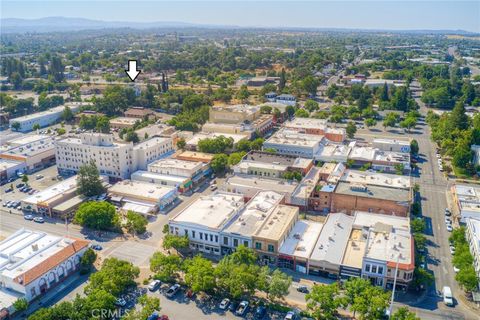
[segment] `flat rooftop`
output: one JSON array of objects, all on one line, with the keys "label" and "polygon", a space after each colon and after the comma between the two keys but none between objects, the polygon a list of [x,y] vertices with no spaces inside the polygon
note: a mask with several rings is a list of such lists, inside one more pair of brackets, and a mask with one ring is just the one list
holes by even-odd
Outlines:
[{"label": "flat rooftop", "polygon": [[318,261],[326,261],[335,264],[340,265],[343,259],[344,253],[348,243],[353,224],[354,217],[341,213],[331,213],[328,217],[323,227],[309,260]]},{"label": "flat rooftop", "polygon": [[311,159],[302,158],[289,155],[283,155],[261,151],[251,151],[244,157],[244,161],[251,161],[257,163],[265,163],[279,165],[287,166],[291,167],[304,168],[308,167],[312,163]]},{"label": "flat rooftop", "polygon": [[251,175],[234,175],[226,180],[226,185],[244,187],[261,190],[270,190],[283,193],[291,193],[294,191],[298,184],[297,182],[290,182],[283,179],[269,179]]},{"label": "flat rooftop", "polygon": [[317,152],[314,156],[316,159],[329,158],[337,158],[335,157],[345,158],[349,155],[352,149],[352,147],[348,145],[334,144],[330,143],[324,145],[322,144]]},{"label": "flat rooftop", "polygon": [[154,180],[156,180],[171,181],[177,183],[182,183],[188,180],[188,178],[186,177],[171,175],[156,173],[151,172],[147,171],[140,170],[135,172],[133,172],[131,177],[134,181],[136,177],[148,179],[152,179],[152,184]]},{"label": "flat rooftop", "polygon": [[56,149],[55,148],[55,142],[52,137],[48,137],[43,139],[39,140],[26,144],[17,146],[6,151],[2,154],[9,156],[32,157],[39,154]]},{"label": "flat rooftop", "polygon": [[363,258],[366,249],[367,239],[363,237],[363,231],[359,229],[353,229],[348,240],[347,247],[346,246],[344,257],[343,255],[342,265],[360,269],[362,268]]},{"label": "flat rooftop", "polygon": [[319,144],[324,140],[324,136],[322,135],[304,134],[289,130],[281,129],[275,133],[275,134],[265,141],[265,143],[280,145],[290,145],[306,147],[313,147]]},{"label": "flat rooftop", "polygon": [[315,129],[325,129],[327,125],[328,121],[326,119],[306,118],[296,117],[293,119],[285,122],[284,125],[286,127],[297,128],[301,129],[305,128],[310,129],[310,128]]},{"label": "flat rooftop", "polygon": [[5,171],[9,169],[17,166],[23,163],[23,162],[11,160],[3,159],[0,158],[0,172],[3,171]]},{"label": "flat rooftop", "polygon": [[[1,276],[12,280],[19,276],[23,275],[24,279],[24,285],[29,283],[60,263],[73,254],[75,251],[68,255],[68,249],[74,246],[77,251],[82,248],[88,245],[87,241],[55,236],[43,232],[28,230],[22,228],[0,243],[0,272]],[[66,255],[62,255],[63,259],[58,256],[59,253],[65,250]],[[46,266],[43,268],[39,269],[40,266]]]},{"label": "flat rooftop", "polygon": [[321,231],[324,226],[322,223],[306,220],[298,220],[289,235],[281,246],[279,250],[280,254],[298,257],[308,259],[313,249]]},{"label": "flat rooftop", "polygon": [[374,227],[376,223],[382,222],[382,223],[390,225],[396,229],[402,229],[410,232],[410,219],[407,217],[394,216],[375,213],[371,213],[362,211],[356,211],[354,217],[354,226],[357,227],[370,227],[368,228]]},{"label": "flat rooftop", "polygon": [[206,163],[210,162],[213,159],[214,155],[212,154],[199,152],[193,151],[184,151],[174,155],[173,157],[179,159],[196,159],[199,161]]},{"label": "flat rooftop", "polygon": [[61,181],[52,186],[37,193],[28,197],[23,200],[25,203],[32,204],[38,204],[43,202],[47,202],[51,199],[61,195],[67,192],[73,192],[77,187],[77,177],[76,175]]},{"label": "flat rooftop", "polygon": [[355,184],[382,186],[392,188],[404,189],[409,190],[411,186],[411,178],[408,176],[397,175],[391,174],[384,174],[376,172],[370,171],[365,171],[346,169],[340,179],[340,181]]},{"label": "flat rooftop", "polygon": [[260,191],[242,208],[237,218],[230,223],[224,232],[235,234],[239,234],[243,236],[251,236],[256,233],[270,215],[283,199],[285,195],[272,191]]},{"label": "flat rooftop", "polygon": [[133,126],[137,121],[141,123],[141,119],[130,117],[118,117],[108,121],[112,124],[118,124],[131,125]]},{"label": "flat rooftop", "polygon": [[45,116],[57,114],[58,114],[64,111],[65,105],[61,105],[44,111],[38,112],[24,116],[12,119],[11,120],[15,121],[20,122],[37,119]]},{"label": "flat rooftop", "polygon": [[298,207],[283,205],[277,205],[274,210],[267,218],[265,222],[261,228],[256,232],[255,236],[260,238],[267,239],[275,241],[279,241],[282,236],[290,224],[291,221],[297,218],[299,210]]},{"label": "flat rooftop", "polygon": [[244,204],[243,200],[243,196],[229,193],[217,192],[206,196],[202,196],[193,202],[170,220],[171,222],[202,226],[214,230],[221,230],[237,213]]},{"label": "flat rooftop", "polygon": [[389,138],[377,138],[373,140],[373,143],[386,144],[397,145],[410,146],[410,141],[408,140],[389,139],[387,139]]},{"label": "flat rooftop", "polygon": [[262,162],[255,161],[251,161],[247,160],[248,161],[242,161],[236,165],[235,166],[241,169],[247,170],[250,168],[255,168],[271,170],[282,171],[286,171],[288,167],[289,166],[279,164]]},{"label": "flat rooftop", "polygon": [[377,149],[373,147],[363,146],[354,146],[351,151],[348,158],[355,159],[368,161],[372,161],[374,159],[375,155]]},{"label": "flat rooftop", "polygon": [[382,199],[408,203],[411,199],[410,195],[410,191],[406,189],[395,188],[383,186],[371,185],[367,185],[351,183],[341,181],[337,183],[335,193],[349,195],[365,197],[369,198]]},{"label": "flat rooftop", "polygon": [[457,184],[453,186],[453,190],[454,189],[459,202],[460,210],[476,211],[480,213],[480,186],[470,185],[461,185]]},{"label": "flat rooftop", "polygon": [[23,134],[19,137],[8,141],[9,146],[19,146],[33,143],[42,140],[46,139],[51,137],[49,135],[35,134]]},{"label": "flat rooftop", "polygon": [[312,167],[306,175],[299,184],[292,195],[292,196],[296,197],[305,198],[309,198],[311,194],[318,182],[320,177],[320,168],[316,167]]},{"label": "flat rooftop", "polygon": [[399,264],[411,266],[414,264],[413,257],[413,241],[412,236],[409,232],[402,229],[392,229],[392,226],[378,221],[369,233],[365,256],[372,259],[376,259],[396,263],[398,257]]},{"label": "flat rooftop", "polygon": [[397,163],[401,163],[405,165],[410,165],[410,153],[404,152],[384,151],[376,149],[375,152],[374,156],[373,161],[380,162]]},{"label": "flat rooftop", "polygon": [[243,113],[255,113],[259,111],[261,109],[257,106],[245,104],[237,104],[235,105],[231,105],[213,106],[212,109],[214,111],[225,111]]},{"label": "flat rooftop", "polygon": [[188,170],[194,172],[199,170],[205,165],[202,162],[190,161],[176,159],[170,158],[165,159],[161,159],[153,162],[148,165],[149,170],[158,169],[158,170],[179,169]]},{"label": "flat rooftop", "polygon": [[165,143],[165,142],[172,141],[172,139],[171,138],[163,137],[153,137],[153,138],[146,140],[135,145],[134,145],[133,149],[136,150],[146,149],[150,147]]},{"label": "flat rooftop", "polygon": [[146,182],[135,181],[129,180],[123,180],[112,185],[108,190],[108,192],[121,196],[139,198],[147,198],[155,202],[159,200],[173,192],[175,188],[167,186],[163,186]]}]

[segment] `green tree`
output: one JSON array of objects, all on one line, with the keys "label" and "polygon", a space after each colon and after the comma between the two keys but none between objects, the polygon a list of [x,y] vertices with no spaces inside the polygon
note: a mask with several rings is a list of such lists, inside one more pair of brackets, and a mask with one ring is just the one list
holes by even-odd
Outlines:
[{"label": "green tree", "polygon": [[410,143],[410,151],[412,155],[417,155],[419,151],[419,148],[418,141],[414,139],[412,139],[412,141]]},{"label": "green tree", "polygon": [[[345,304],[348,305],[354,305],[356,297],[361,295],[366,289],[367,288],[371,286],[371,284],[367,279],[359,278],[350,278],[349,280],[345,282],[344,287],[344,295],[346,299]],[[353,316],[355,317],[356,310],[352,310],[353,312]]]},{"label": "green tree", "polygon": [[389,95],[388,86],[386,82],[385,82],[381,90],[379,95],[380,101],[388,101],[389,99]]},{"label": "green tree", "polygon": [[383,319],[384,314],[389,305],[390,295],[388,292],[384,292],[382,288],[374,286],[369,286],[359,295],[355,297],[354,302],[350,309],[351,311],[358,312],[360,316],[360,319],[366,319],[370,320],[379,319]]},{"label": "green tree", "polygon": [[40,129],[42,127],[37,123],[35,123],[32,127],[33,130],[35,131]]},{"label": "green tree", "polygon": [[269,276],[267,281],[268,285],[266,288],[267,298],[272,302],[278,299],[281,299],[286,296],[289,292],[289,288],[292,282],[292,278],[278,269],[275,269]]},{"label": "green tree", "polygon": [[270,114],[272,111],[272,107],[267,105],[263,105],[262,107],[261,105],[260,112],[263,114]]},{"label": "green tree", "polygon": [[420,318],[416,316],[416,314],[410,311],[409,310],[407,307],[401,307],[395,311],[391,316],[390,319],[393,320],[420,320]]},{"label": "green tree", "polygon": [[295,112],[295,116],[297,117],[308,118],[309,116],[309,112],[304,109],[297,109]]},{"label": "green tree", "polygon": [[77,179],[77,192],[82,195],[87,196],[85,197],[97,196],[101,194],[105,191],[102,181],[100,178],[99,173],[94,161],[93,160],[89,163],[85,164],[81,166],[78,172]]},{"label": "green tree", "polygon": [[154,311],[161,311],[160,304],[160,299],[156,297],[152,297],[147,295],[143,295],[138,298],[138,304],[141,308],[136,308],[125,314],[122,318],[122,320],[144,320],[148,318]]},{"label": "green tree", "polygon": [[90,248],[88,248],[85,252],[80,261],[81,271],[81,273],[86,273],[90,272],[91,268],[96,260],[97,256],[95,252]]},{"label": "green tree", "polygon": [[247,153],[243,151],[241,152],[239,152],[231,153],[228,158],[228,166],[233,166],[239,163],[245,155]]},{"label": "green tree", "polygon": [[62,119],[67,122],[71,121],[73,119],[74,115],[70,107],[66,106],[65,107],[62,113]]},{"label": "green tree", "polygon": [[23,174],[22,177],[22,179],[21,179],[23,183],[27,184],[28,185],[29,178],[28,177],[26,174]]},{"label": "green tree", "polygon": [[104,201],[98,202],[94,201],[90,201],[82,204],[76,212],[74,216],[74,222],[82,226],[98,230],[110,230],[118,228],[119,222],[119,217],[114,206],[109,203]]},{"label": "green tree", "polygon": [[455,129],[464,130],[468,128],[470,123],[470,120],[466,113],[463,100],[459,100],[455,105],[455,106],[450,114],[449,118],[449,122],[452,128]]},{"label": "green tree", "polygon": [[180,138],[177,142],[177,144],[176,144],[178,149],[183,150],[184,150],[186,146],[186,142],[184,138]]},{"label": "green tree", "polygon": [[105,133],[110,133],[110,123],[108,117],[104,116],[101,116],[94,118],[96,121],[95,128],[98,132]]},{"label": "green tree", "polygon": [[18,298],[13,304],[13,306],[15,310],[15,312],[21,312],[27,310],[28,308],[29,303],[28,302],[25,298]]},{"label": "green tree", "polygon": [[20,129],[21,125],[19,122],[14,122],[11,124],[11,128],[15,130],[16,131],[18,131]]},{"label": "green tree", "polygon": [[428,286],[432,284],[434,280],[434,276],[426,270],[425,269],[416,267],[414,271],[414,275],[412,283],[413,288],[414,287],[421,287]]},{"label": "green tree", "polygon": [[353,139],[357,130],[355,123],[353,121],[349,121],[346,127],[346,131],[348,138]]},{"label": "green tree", "polygon": [[284,89],[286,85],[286,73],[284,68],[282,68],[280,75],[280,79],[278,87],[279,92],[282,92]]},{"label": "green tree", "polygon": [[422,233],[425,231],[426,227],[426,223],[424,219],[422,218],[414,218],[416,219],[412,219],[410,225],[411,225],[411,229],[413,233]]},{"label": "green tree", "polygon": [[317,91],[317,87],[320,85],[320,81],[316,78],[310,75],[309,75],[302,80],[301,85],[303,90],[306,91],[309,95],[313,97],[316,96]]},{"label": "green tree", "polygon": [[212,169],[215,173],[220,173],[224,172],[227,168],[228,164],[228,156],[225,154],[216,154],[212,159],[210,165]]},{"label": "green tree", "polygon": [[103,261],[101,269],[90,276],[88,285],[85,288],[85,294],[89,295],[96,290],[104,290],[110,293],[115,297],[117,297],[126,290],[126,289],[135,285],[135,280],[139,274],[139,268],[127,261],[116,259],[118,258],[108,258]]},{"label": "green tree", "polygon": [[322,320],[330,320],[337,319],[337,309],[343,304],[343,300],[340,296],[339,288],[337,282],[329,285],[314,285],[311,290],[305,297],[307,304],[307,308],[310,313],[315,319]]},{"label": "green tree", "polygon": [[250,95],[250,93],[246,85],[242,85],[236,95],[237,99],[242,100],[243,102],[247,101]]},{"label": "green tree", "polygon": [[305,109],[306,109],[310,112],[312,112],[318,110],[319,106],[317,102],[313,100],[309,99],[305,102]]},{"label": "green tree", "polygon": [[176,255],[166,255],[160,252],[155,252],[150,259],[150,270],[155,273],[155,278],[159,279],[166,282],[171,282],[177,278],[178,274],[181,270],[182,262],[180,257]]},{"label": "green tree", "polygon": [[411,132],[409,131],[416,126],[417,122],[417,118],[415,117],[408,117],[399,123],[400,127],[401,127],[407,130],[407,132]]},{"label": "green tree", "polygon": [[163,243],[163,248],[167,250],[173,248],[177,250],[185,249],[189,247],[189,240],[187,236],[180,236],[169,234],[168,234],[164,236]]},{"label": "green tree", "polygon": [[301,173],[297,171],[288,171],[284,173],[282,177],[287,180],[297,180],[299,183],[303,178],[303,177]]},{"label": "green tree", "polygon": [[455,276],[456,281],[461,285],[464,290],[471,292],[477,290],[480,280],[476,273],[474,266],[471,264],[460,268],[460,270]]},{"label": "green tree", "polygon": [[364,121],[365,125],[370,128],[371,127],[375,126],[377,123],[377,121],[375,119],[371,118],[366,118]]},{"label": "green tree", "polygon": [[242,151],[246,152],[250,151],[251,147],[251,142],[248,140],[244,139],[242,140],[241,140],[237,143],[236,148],[237,151]]},{"label": "green tree", "polygon": [[185,281],[190,288],[195,292],[211,292],[215,289],[216,285],[216,279],[214,273],[214,268],[212,262],[198,255],[191,259],[184,261]]},{"label": "green tree", "polygon": [[130,142],[137,143],[139,142],[139,138],[137,133],[135,131],[131,130],[129,130],[125,136],[125,138],[124,136],[125,141]]},{"label": "green tree", "polygon": [[391,112],[389,113],[387,113],[383,122],[383,126],[386,130],[387,127],[395,127],[396,123],[397,123],[399,118],[398,114]]},{"label": "green tree", "polygon": [[290,118],[294,115],[296,110],[295,107],[288,105],[285,110],[286,110],[287,113]]},{"label": "green tree", "polygon": [[127,229],[129,233],[136,234],[142,234],[146,232],[146,227],[148,224],[148,220],[142,215],[130,210],[128,210],[126,215],[126,219],[125,226]]}]

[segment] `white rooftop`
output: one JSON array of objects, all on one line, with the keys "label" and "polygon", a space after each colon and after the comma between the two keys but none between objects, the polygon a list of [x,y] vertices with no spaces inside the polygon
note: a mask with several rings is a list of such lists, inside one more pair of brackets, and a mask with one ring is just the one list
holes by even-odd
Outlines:
[{"label": "white rooftop", "polygon": [[409,189],[411,186],[411,180],[409,176],[396,175],[392,174],[384,174],[376,172],[370,171],[363,171],[347,169],[343,173],[340,179],[340,181],[348,182],[354,184],[368,185],[372,185],[388,187],[394,188]]},{"label": "white rooftop", "polygon": [[266,220],[283,199],[284,195],[273,191],[260,191],[250,200],[240,212],[239,216],[228,225],[224,232],[239,234],[243,236],[250,236],[256,233],[260,227],[264,224]]},{"label": "white rooftop", "polygon": [[286,193],[291,193],[294,191],[298,184],[297,182],[290,182],[283,179],[271,179],[263,178],[258,176],[250,175],[234,175],[226,180],[225,185],[229,185],[233,187],[237,186],[240,187],[255,189],[260,190],[272,190],[277,192]]},{"label": "white rooftop", "polygon": [[201,162],[189,161],[170,158],[162,159],[153,162],[148,165],[149,170],[154,170],[154,169],[158,170],[179,169],[187,170],[195,172],[201,169],[205,165]]},{"label": "white rooftop", "polygon": [[373,143],[390,144],[409,146],[410,146],[410,141],[406,140],[402,140],[385,138],[377,138],[373,140]]},{"label": "white rooftop", "polygon": [[71,192],[77,188],[77,177],[76,175],[69,178],[59,182],[52,186],[39,192],[24,199],[23,201],[29,204],[37,204],[48,201],[53,198],[58,196],[66,192]]},{"label": "white rooftop", "polygon": [[163,186],[147,182],[134,181],[130,180],[124,180],[116,183],[109,188],[108,191],[115,194],[128,197],[141,198],[148,199],[155,202],[163,198],[168,195],[176,189],[168,186]]},{"label": "white rooftop", "polygon": [[290,130],[282,129],[278,131],[264,143],[280,145],[291,145],[307,147],[313,147],[318,145],[324,140],[324,136],[321,135],[305,134]]},{"label": "white rooftop", "polygon": [[480,186],[468,185],[459,185],[457,184],[454,186],[460,207],[460,210],[476,211],[480,212]]},{"label": "white rooftop", "polygon": [[394,216],[375,213],[371,213],[362,211],[356,211],[354,217],[354,221],[353,223],[355,227],[368,227],[370,228],[375,226],[375,224],[379,222],[390,225],[396,229],[402,229],[410,232],[410,219],[407,217]]},{"label": "white rooftop", "polygon": [[304,220],[300,220],[296,222],[293,228],[290,232],[287,238],[281,246],[279,250],[280,254],[293,256],[300,257],[305,259],[309,258],[312,251],[324,225],[321,223],[312,221]]},{"label": "white rooftop", "polygon": [[156,180],[173,181],[171,182],[181,183],[185,182],[188,178],[180,176],[171,175],[156,173],[140,170],[135,172],[131,175],[132,180],[137,180],[134,178],[139,177],[141,177],[147,179],[152,179],[152,181]]},{"label": "white rooftop", "polygon": [[206,196],[202,196],[193,202],[170,220],[170,222],[188,224],[193,226],[196,225],[215,230],[221,230],[225,224],[233,218],[238,211],[244,204],[242,196],[234,194],[221,192],[217,192]]},{"label": "white rooftop", "polygon": [[51,137],[47,137],[40,140],[35,141],[27,144],[23,144],[9,149],[2,154],[13,156],[30,157],[49,151],[56,149],[55,148],[54,139]]},{"label": "white rooftop", "polygon": [[345,250],[349,240],[349,238],[352,228],[354,217],[342,213],[330,213],[319,236],[314,249],[310,257],[310,260],[317,261],[327,261],[333,264],[340,265],[342,261]]}]

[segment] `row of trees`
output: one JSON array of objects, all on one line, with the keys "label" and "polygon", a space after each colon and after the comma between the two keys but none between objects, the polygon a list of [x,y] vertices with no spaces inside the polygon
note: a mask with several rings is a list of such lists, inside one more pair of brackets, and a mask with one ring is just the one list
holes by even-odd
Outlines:
[{"label": "row of trees", "polygon": [[[310,293],[306,294],[307,308],[314,319],[332,320],[338,318],[338,309],[341,308],[351,311],[354,317],[358,314],[360,319],[367,319],[371,320],[378,319],[384,319],[386,310],[389,307],[390,293],[383,291],[383,289],[377,286],[373,286],[368,280],[361,278],[352,278],[344,283],[342,287],[337,283],[326,285],[314,285]],[[418,318],[406,308],[401,308],[392,315],[390,319],[403,320],[417,320]]]},{"label": "row of trees", "polygon": [[478,285],[480,281],[475,270],[473,257],[469,249],[469,245],[467,240],[465,236],[465,228],[463,226],[454,230],[448,240],[453,244],[455,248],[455,252],[452,261],[453,265],[459,269],[459,271],[455,276],[456,281],[460,284],[465,291],[475,291],[478,289]]},{"label": "row of trees", "polygon": [[[240,245],[235,252],[222,258],[218,265],[214,266],[211,261],[200,256],[196,256],[190,259],[182,260],[178,255],[166,255],[160,252],[155,252],[150,261],[150,269],[155,273],[154,277],[163,281],[172,282],[179,278],[182,274],[186,284],[195,292],[220,293],[235,299],[252,296],[256,290],[264,292],[269,300],[272,302],[283,297],[288,294],[292,279],[278,269],[272,271],[268,266],[260,267],[257,263],[257,257],[255,252],[251,249]],[[186,244],[175,243],[177,246]],[[184,237],[177,237],[179,241]]]}]

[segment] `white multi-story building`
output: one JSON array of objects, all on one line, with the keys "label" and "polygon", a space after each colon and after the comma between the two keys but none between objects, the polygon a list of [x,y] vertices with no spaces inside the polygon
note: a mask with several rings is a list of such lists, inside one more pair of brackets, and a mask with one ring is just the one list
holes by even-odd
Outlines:
[{"label": "white multi-story building", "polygon": [[225,226],[237,216],[244,204],[243,197],[239,195],[221,192],[217,192],[212,194],[200,197],[180,212],[175,216],[169,220],[170,233],[176,235],[189,237],[190,245],[193,249],[207,253],[219,255],[221,246],[220,233]]},{"label": "white multi-story building", "polygon": [[313,159],[315,154],[319,152],[321,144],[324,139],[323,135],[304,134],[289,130],[284,129],[280,130],[267,140],[264,142],[263,149],[275,149],[277,154],[293,155],[295,156]]},{"label": "white multi-story building", "polygon": [[[470,251],[474,259],[474,266],[477,276],[480,280],[480,220],[472,218],[466,218],[466,238],[469,244]],[[480,282],[479,287],[480,289]]]},{"label": "white multi-story building", "polygon": [[145,141],[136,145],[132,143],[126,143],[115,141],[113,135],[96,133],[84,133],[78,138],[68,138],[58,141],[56,145],[56,154],[57,164],[59,172],[76,173],[81,166],[93,160],[99,170],[100,174],[108,176],[115,179],[128,179],[132,173],[138,170],[145,170],[149,163],[174,153],[172,138],[156,137]]},{"label": "white multi-story building", "polygon": [[84,240],[56,236],[37,231],[20,229],[0,243],[0,306],[9,312],[13,311],[12,305],[18,298],[23,297],[29,301],[42,295],[56,287],[58,291],[63,288],[59,285],[64,279],[78,270],[81,258],[87,249],[89,242]]},{"label": "white multi-story building", "polygon": [[35,113],[21,117],[15,118],[9,120],[9,124],[10,128],[14,128],[14,123],[18,123],[19,127],[17,131],[24,132],[32,131],[34,126],[37,124],[41,127],[49,126],[60,120],[65,109],[65,107],[69,107],[73,113],[76,113],[84,103],[78,102],[72,102],[65,105],[58,106],[45,111]]}]

